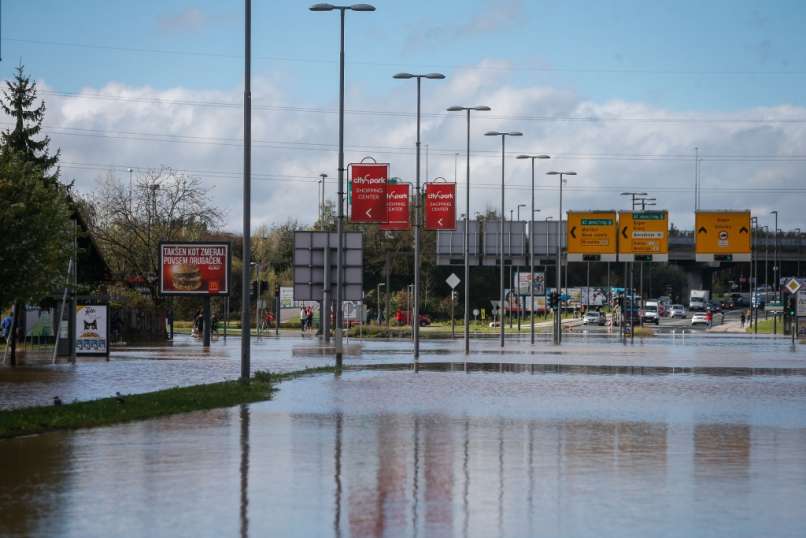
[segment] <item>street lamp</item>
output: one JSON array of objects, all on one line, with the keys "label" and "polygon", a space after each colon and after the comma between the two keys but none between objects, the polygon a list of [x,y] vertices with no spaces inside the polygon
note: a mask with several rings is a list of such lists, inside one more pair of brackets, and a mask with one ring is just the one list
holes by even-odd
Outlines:
[{"label": "street lamp", "polygon": [[132,218],[131,214],[133,209],[133,183],[132,179],[133,173],[133,168],[128,168],[129,176],[129,204],[130,218]]},{"label": "street lamp", "polygon": [[769,213],[775,215],[774,240],[773,284],[775,287],[775,295],[776,301],[780,301],[779,290],[780,292],[780,277],[778,276],[780,272],[778,256],[778,210],[774,210]]},{"label": "street lamp", "polygon": [[356,4],[348,6],[337,6],[325,3],[318,3],[308,8],[312,11],[317,12],[338,10],[340,17],[340,47],[339,70],[339,137],[337,215],[337,271],[335,344],[336,354],[336,368],[341,370],[343,357],[343,347],[342,336],[343,314],[342,304],[343,298],[343,260],[344,240],[343,236],[344,218],[344,95],[345,54],[344,43],[345,12],[349,10],[363,12],[375,11],[375,7],[368,4]]},{"label": "street lamp", "polygon": [[559,298],[561,287],[561,271],[562,265],[561,261],[562,245],[561,237],[562,223],[562,186],[564,182],[564,176],[574,176],[578,174],[573,171],[549,171],[546,175],[559,175],[559,220],[557,236],[558,245],[557,248],[557,269],[556,284],[558,296],[557,314],[555,317],[555,326],[554,343],[560,345],[562,340],[561,327],[561,306],[562,302]]},{"label": "street lamp", "polygon": [[[521,298],[519,282],[520,282],[520,265],[516,269],[516,277],[518,281],[517,283],[512,282],[512,286],[516,291],[516,300],[518,304],[518,311],[517,315],[518,319],[518,330],[520,333],[521,327],[521,319],[522,315],[521,308]],[[520,223],[520,211],[521,207],[526,207],[527,204],[518,204],[516,210],[517,208],[517,222]]]},{"label": "street lamp", "polygon": [[[535,208],[535,188],[535,177],[534,172],[536,159],[550,159],[550,155],[541,154],[531,155],[525,154],[517,155],[517,159],[531,159],[531,202],[532,216],[530,220],[529,234],[530,248],[530,290],[531,312],[530,317],[531,323],[530,336],[532,345],[535,343],[534,310],[534,249],[532,248],[534,243],[534,214],[541,211]],[[547,221],[551,217],[547,217]],[[548,225],[547,227],[547,235],[548,233]]]},{"label": "street lamp", "polygon": [[502,150],[501,157],[501,203],[499,239],[500,267],[500,280],[499,284],[500,300],[499,310],[500,338],[500,345],[503,349],[505,342],[503,318],[504,296],[504,233],[505,211],[505,141],[507,136],[515,137],[524,135],[520,132],[516,131],[507,132],[487,131],[484,136],[500,136]]},{"label": "street lamp", "polygon": [[319,173],[321,179],[317,182],[321,182],[321,192],[320,215],[320,229],[325,231],[325,181],[329,174],[323,173]]},{"label": "street lamp", "polygon": [[417,82],[416,135],[416,171],[415,214],[414,233],[415,237],[414,268],[414,306],[413,310],[414,324],[413,332],[414,342],[414,356],[416,361],[419,357],[419,317],[420,295],[420,254],[421,232],[421,196],[420,173],[420,148],[421,144],[420,137],[421,97],[421,82],[422,78],[438,80],[444,79],[445,75],[438,73],[419,74],[403,73],[397,73],[392,78],[405,80],[414,78]]}]

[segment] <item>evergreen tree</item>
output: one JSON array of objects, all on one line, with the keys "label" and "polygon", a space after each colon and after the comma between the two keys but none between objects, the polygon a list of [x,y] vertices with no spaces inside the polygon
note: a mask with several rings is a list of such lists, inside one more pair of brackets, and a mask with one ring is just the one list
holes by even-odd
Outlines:
[{"label": "evergreen tree", "polygon": [[4,112],[14,120],[15,125],[13,129],[2,132],[2,146],[23,157],[25,161],[30,162],[43,172],[45,179],[51,182],[56,182],[59,174],[58,166],[52,174],[48,172],[56,167],[60,156],[60,149],[54,155],[50,155],[49,150],[50,139],[47,135],[38,140],[34,138],[41,132],[46,106],[43,100],[35,109],[37,98],[37,87],[24,72],[24,66],[19,65],[13,80],[6,81],[7,88],[0,99],[0,106]]}]

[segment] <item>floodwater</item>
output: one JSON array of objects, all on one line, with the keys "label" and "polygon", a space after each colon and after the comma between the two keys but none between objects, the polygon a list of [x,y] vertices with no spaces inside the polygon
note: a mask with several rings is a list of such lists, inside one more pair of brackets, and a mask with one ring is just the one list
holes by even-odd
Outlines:
[{"label": "floodwater", "polygon": [[[580,332],[565,336],[562,347],[551,344],[550,335],[540,334],[535,345],[530,344],[528,331],[518,337],[508,336],[503,352],[496,337],[474,338],[471,342],[471,355],[464,356],[462,339],[422,340],[420,362],[461,362],[495,364],[521,364],[563,368],[576,366],[603,367],[697,369],[728,369],[751,372],[784,373],[800,372],[806,375],[806,347],[798,344],[793,347],[788,338],[778,338],[709,334],[665,335],[641,339],[624,345],[617,337],[600,332]],[[50,404],[56,395],[64,401],[95,399],[121,393],[137,393],[238,378],[240,370],[240,338],[216,339],[209,350],[203,350],[199,341],[188,336],[177,335],[176,340],[168,345],[121,348],[113,351],[109,360],[81,358],[75,365],[62,362],[58,364],[36,363],[14,368],[0,366],[0,409]],[[333,347],[322,345],[317,337],[284,334],[279,337],[252,338],[252,370],[289,371],[333,364]],[[360,366],[411,362],[413,345],[409,340],[349,339],[346,344],[345,364]]]},{"label": "floodwater", "polygon": [[111,536],[427,536],[700,537],[802,537],[806,526],[806,378],[802,375],[615,374],[466,372],[423,364],[421,369],[348,371],[341,376],[317,375],[283,383],[274,401],[104,428],[47,434],[0,442],[0,536],[106,537]]}]

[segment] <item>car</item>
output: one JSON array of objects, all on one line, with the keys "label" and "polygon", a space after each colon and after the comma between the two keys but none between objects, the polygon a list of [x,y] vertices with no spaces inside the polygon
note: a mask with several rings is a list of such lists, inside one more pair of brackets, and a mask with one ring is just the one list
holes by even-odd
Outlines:
[{"label": "car", "polygon": [[684,306],[679,304],[672,304],[669,310],[669,317],[674,318],[686,319],[686,311]]},{"label": "car", "polygon": [[642,314],[642,318],[645,323],[653,323],[659,326],[660,315],[659,308],[659,304],[655,301],[647,301],[644,307]]},{"label": "car", "polygon": [[722,311],[722,308],[719,302],[714,301],[710,301],[712,302],[707,303],[706,310],[710,312],[714,312],[718,313]]},{"label": "car", "polygon": [[693,314],[691,321],[691,326],[693,327],[697,325],[702,325],[706,327],[710,327],[711,323],[710,317],[707,313],[701,312],[697,312]]},{"label": "car", "polygon": [[606,322],[605,315],[600,312],[596,311],[590,311],[585,314],[583,318],[583,325],[595,325],[604,326]]}]

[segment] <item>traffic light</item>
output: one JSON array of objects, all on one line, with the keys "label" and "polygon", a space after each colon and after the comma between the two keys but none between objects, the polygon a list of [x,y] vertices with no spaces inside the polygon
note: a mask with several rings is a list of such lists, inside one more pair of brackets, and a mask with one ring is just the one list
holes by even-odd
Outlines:
[{"label": "traffic light", "polygon": [[796,313],[796,303],[797,299],[796,298],[797,296],[793,294],[790,298],[789,297],[787,311],[788,317],[792,318],[795,317]]},{"label": "traffic light", "polygon": [[557,308],[557,307],[559,303],[559,296],[557,292],[553,291],[550,294],[550,306],[553,308]]}]

